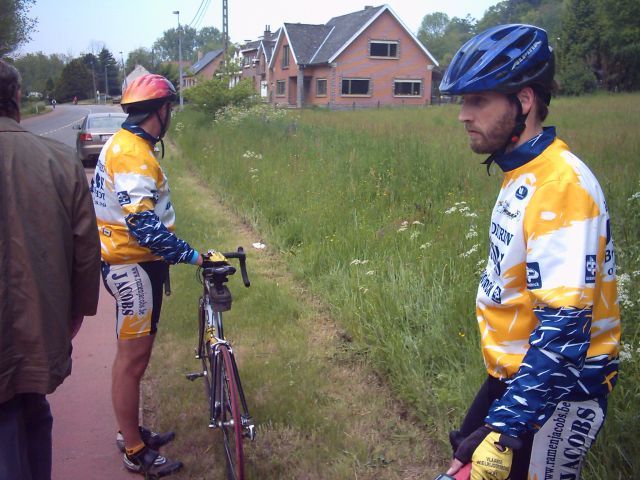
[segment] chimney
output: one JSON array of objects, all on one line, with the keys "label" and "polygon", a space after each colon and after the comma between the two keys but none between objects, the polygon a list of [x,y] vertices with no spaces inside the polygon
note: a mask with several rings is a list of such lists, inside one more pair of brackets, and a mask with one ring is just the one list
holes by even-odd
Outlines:
[{"label": "chimney", "polygon": [[364,10],[366,10],[374,8],[373,6],[369,5],[365,5]]},{"label": "chimney", "polygon": [[264,30],[264,34],[263,37],[265,40],[269,40],[271,36],[270,25],[266,25]]},{"label": "chimney", "polygon": [[200,61],[202,59],[203,55],[202,51],[198,50],[197,55],[197,60]]}]

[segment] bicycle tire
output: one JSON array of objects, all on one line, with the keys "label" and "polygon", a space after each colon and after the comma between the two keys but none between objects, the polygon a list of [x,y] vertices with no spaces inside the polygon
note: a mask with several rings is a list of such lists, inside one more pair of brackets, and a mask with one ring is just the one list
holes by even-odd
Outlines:
[{"label": "bicycle tire", "polygon": [[223,435],[223,442],[225,457],[227,468],[227,478],[230,480],[244,480],[244,460],[242,426],[241,414],[239,404],[239,393],[233,366],[231,354],[228,345],[219,345],[219,351],[222,363],[221,374],[221,399],[222,403],[221,416],[221,427]]}]

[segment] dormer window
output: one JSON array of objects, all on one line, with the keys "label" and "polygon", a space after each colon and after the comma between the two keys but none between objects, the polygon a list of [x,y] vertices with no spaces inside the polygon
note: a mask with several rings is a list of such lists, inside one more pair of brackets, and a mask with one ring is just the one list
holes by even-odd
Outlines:
[{"label": "dormer window", "polygon": [[369,43],[369,56],[377,58],[398,58],[398,41],[393,41],[371,40]]}]

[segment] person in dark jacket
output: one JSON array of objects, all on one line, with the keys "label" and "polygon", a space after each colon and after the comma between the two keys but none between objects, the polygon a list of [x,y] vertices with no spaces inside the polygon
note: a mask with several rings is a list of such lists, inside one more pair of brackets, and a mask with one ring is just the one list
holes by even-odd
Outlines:
[{"label": "person in dark jacket", "polygon": [[98,302],[100,270],[100,247],[94,210],[84,170],[71,148],[56,141],[32,134],[20,126],[20,73],[13,67],[0,59],[0,479],[46,480],[51,478],[52,440],[52,416],[46,395],[52,393],[71,372],[71,342],[86,315],[95,315]]}]

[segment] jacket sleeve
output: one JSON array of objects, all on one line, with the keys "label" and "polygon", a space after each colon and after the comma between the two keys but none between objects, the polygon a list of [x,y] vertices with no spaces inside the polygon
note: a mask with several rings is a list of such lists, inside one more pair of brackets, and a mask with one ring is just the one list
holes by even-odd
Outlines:
[{"label": "jacket sleeve", "polygon": [[95,315],[98,303],[100,284],[100,245],[95,213],[84,170],[79,162],[75,170],[75,184],[72,219],[73,239],[72,297],[72,315]]},{"label": "jacket sleeve", "polygon": [[602,268],[603,257],[601,246],[605,244],[606,217],[590,195],[580,184],[555,181],[540,187],[526,212],[524,228],[527,241],[527,293],[531,298],[538,325],[529,336],[529,348],[518,371],[502,397],[494,402],[484,421],[502,432],[515,437],[524,432],[537,429],[551,416],[558,402],[578,389],[589,396],[588,388],[580,382],[580,375],[590,343],[593,300],[597,272]]}]

